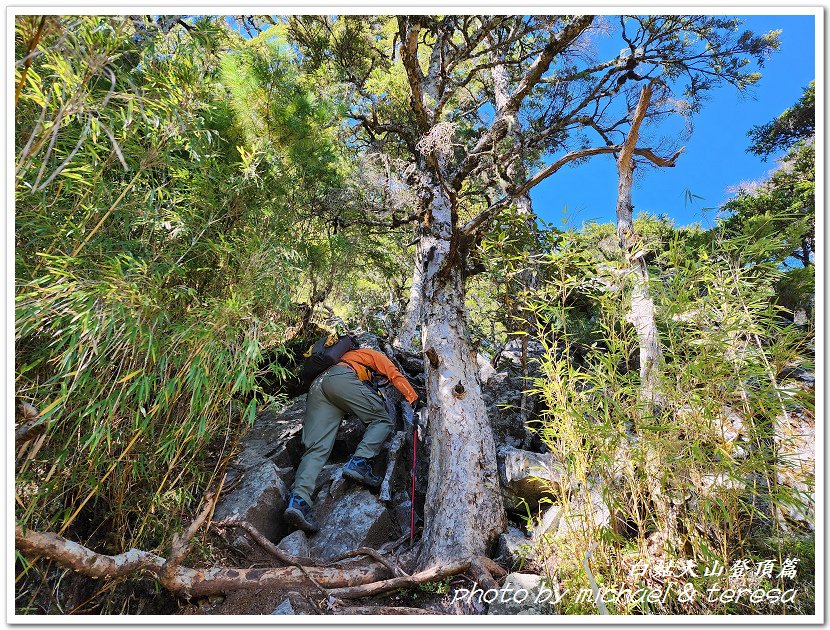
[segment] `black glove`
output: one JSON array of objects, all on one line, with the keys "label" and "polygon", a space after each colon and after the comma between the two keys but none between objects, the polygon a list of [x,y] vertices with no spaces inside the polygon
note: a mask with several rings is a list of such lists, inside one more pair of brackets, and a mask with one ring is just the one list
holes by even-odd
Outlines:
[{"label": "black glove", "polygon": [[425,404],[420,397],[410,404],[412,405],[413,411],[417,412],[425,406]]}]

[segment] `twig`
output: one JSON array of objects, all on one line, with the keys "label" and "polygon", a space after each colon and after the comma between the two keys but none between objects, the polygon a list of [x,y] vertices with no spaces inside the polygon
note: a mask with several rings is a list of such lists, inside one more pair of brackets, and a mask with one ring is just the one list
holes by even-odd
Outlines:
[{"label": "twig", "polygon": [[335,597],[344,598],[358,598],[376,595],[404,588],[415,586],[428,582],[441,579],[467,571],[471,566],[471,559],[456,561],[441,567],[434,567],[411,576],[401,577],[355,586],[331,589],[330,594]]},{"label": "twig", "polygon": [[213,527],[220,528],[236,527],[244,530],[267,552],[284,563],[295,566],[299,566],[305,562],[307,564],[315,564],[310,558],[303,558],[290,555],[280,549],[264,536],[259,530],[249,523],[240,519],[238,516],[232,516],[213,523]]},{"label": "twig", "polygon": [[380,552],[390,552],[394,550],[406,541],[407,541],[410,533],[406,532],[398,539],[394,541],[386,543],[380,547]]}]

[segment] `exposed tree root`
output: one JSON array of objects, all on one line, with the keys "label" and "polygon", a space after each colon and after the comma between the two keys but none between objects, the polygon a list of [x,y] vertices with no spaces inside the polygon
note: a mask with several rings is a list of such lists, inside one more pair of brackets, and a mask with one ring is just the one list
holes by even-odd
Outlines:
[{"label": "exposed tree root", "polygon": [[86,547],[50,532],[25,531],[16,525],[15,538],[17,548],[23,553],[34,553],[93,578],[113,578],[139,573],[148,574],[158,580],[160,585],[171,592],[191,597],[202,597],[238,590],[274,587],[285,589],[309,588],[316,581],[322,588],[329,589],[377,582],[387,570],[384,566],[373,563],[367,566],[311,567],[301,569],[295,566],[263,569],[226,568],[194,569],[175,564],[170,566],[165,558],[149,552],[135,549],[113,556],[97,553]]},{"label": "exposed tree root", "polygon": [[[281,561],[292,566],[268,568],[226,568],[194,569],[180,565],[189,552],[191,539],[212,513],[218,493],[205,495],[203,509],[183,534],[174,536],[168,559],[150,552],[135,549],[113,556],[101,554],[52,532],[25,531],[22,527],[16,525],[15,536],[16,546],[23,553],[32,553],[55,561],[64,566],[93,578],[113,578],[136,574],[148,574],[156,579],[162,587],[177,594],[192,597],[203,597],[232,591],[273,586],[285,589],[313,586],[336,602],[340,598],[359,598],[414,586],[469,571],[479,583],[488,588],[497,588],[493,575],[500,577],[505,574],[504,569],[487,557],[472,558],[432,568],[410,576],[376,549],[362,548],[348,552],[324,564],[313,559],[292,556],[279,549],[250,524],[232,518],[212,524],[217,527],[240,527],[250,534],[259,545]],[[358,557],[369,557],[373,562],[368,565],[358,566],[335,565]],[[401,609],[376,607],[371,614],[410,614]],[[386,571],[397,577],[380,581]]]},{"label": "exposed tree root", "polygon": [[440,612],[431,610],[408,607],[365,606],[358,607],[344,607],[333,610],[331,614],[338,615],[431,615],[440,615]]},{"label": "exposed tree root", "polygon": [[488,588],[498,588],[497,584],[490,573],[491,569],[499,568],[495,571],[501,575],[505,575],[504,569],[491,560],[486,558],[463,559],[446,565],[434,567],[409,576],[398,577],[386,580],[365,584],[330,589],[329,594],[334,597],[349,599],[378,595],[402,588],[406,588],[445,578],[465,572],[469,570],[483,586],[487,580]]},{"label": "exposed tree root", "polygon": [[381,553],[374,549],[363,547],[342,554],[333,559],[326,562],[308,557],[291,556],[280,549],[276,546],[251,524],[236,518],[231,517],[212,524],[216,527],[237,527],[245,531],[267,552],[287,564],[300,567],[315,566],[330,566],[346,559],[366,556],[371,558],[388,569],[395,576],[408,576],[405,572],[397,565],[385,557]]}]

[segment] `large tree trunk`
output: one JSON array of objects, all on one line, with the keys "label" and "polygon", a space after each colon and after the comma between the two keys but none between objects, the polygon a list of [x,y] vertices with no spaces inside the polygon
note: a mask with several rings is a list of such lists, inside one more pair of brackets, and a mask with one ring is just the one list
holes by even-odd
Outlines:
[{"label": "large tree trunk", "polygon": [[[640,127],[650,103],[652,92],[651,84],[643,88],[633,119],[631,128],[617,160],[618,172],[617,230],[623,253],[629,265],[629,272],[634,284],[631,296],[631,308],[625,319],[635,326],[638,338],[640,361],[640,400],[648,417],[664,404],[664,397],[659,391],[659,378],[663,362],[663,356],[658,337],[654,304],[649,291],[649,276],[641,248],[641,238],[634,229],[633,218],[632,190],[634,165],[633,154],[637,141]],[[677,529],[677,511],[670,499],[665,493],[664,466],[659,450],[645,440],[643,449],[644,470],[652,500],[665,540],[675,540]]]},{"label": "large tree trunk", "polygon": [[428,424],[431,443],[424,531],[418,565],[422,570],[463,558],[485,555],[496,538],[507,526],[499,489],[494,439],[481,393],[477,364],[467,333],[467,316],[464,303],[465,289],[461,266],[453,263],[458,249],[453,237],[453,203],[447,193],[430,174],[425,180],[431,182],[430,227],[419,243],[419,259],[423,261],[424,301],[422,308],[422,338],[426,361],[428,400]]},{"label": "large tree trunk", "polygon": [[617,161],[618,170],[617,227],[620,244],[630,268],[630,274],[634,281],[631,299],[631,308],[626,319],[636,327],[639,345],[641,386],[640,395],[642,400],[652,407],[663,402],[658,390],[658,380],[663,361],[663,357],[658,338],[654,305],[650,295],[648,283],[649,279],[647,267],[643,258],[644,253],[639,247],[641,239],[634,230],[633,219],[632,191],[634,166],[633,155],[639,133],[639,129],[649,105],[652,92],[652,86],[648,85],[643,88],[635,113],[631,129],[625,141]]},{"label": "large tree trunk", "polygon": [[423,280],[424,276],[421,258],[416,251],[416,257],[408,305],[398,332],[394,341],[395,346],[411,352],[414,348],[414,342],[420,325],[421,317],[421,311],[423,299]]}]

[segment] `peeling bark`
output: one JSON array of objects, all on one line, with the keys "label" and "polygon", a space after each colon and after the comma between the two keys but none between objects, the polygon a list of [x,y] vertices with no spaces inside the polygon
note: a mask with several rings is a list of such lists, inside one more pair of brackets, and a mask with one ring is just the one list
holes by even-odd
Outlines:
[{"label": "peeling bark", "polygon": [[[424,265],[425,298],[422,315],[422,332],[423,346],[430,349],[437,360],[427,362],[428,422],[431,438],[430,463],[425,511],[425,525],[418,565],[422,569],[443,565],[451,561],[485,554],[491,544],[507,524],[499,492],[494,438],[482,397],[477,364],[470,345],[466,327],[465,290],[462,270],[451,259],[454,219],[453,202],[438,182],[433,180],[431,212],[434,220],[431,230],[424,234],[418,246]],[[465,395],[459,396],[456,388],[460,383]]]}]

